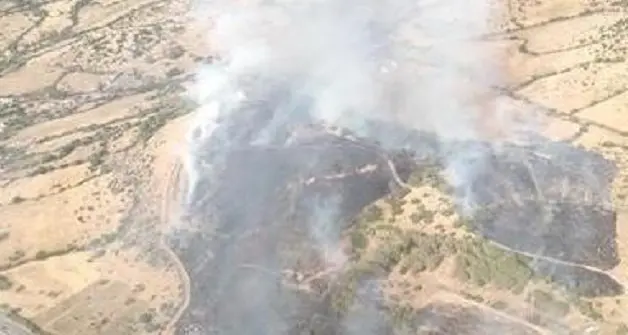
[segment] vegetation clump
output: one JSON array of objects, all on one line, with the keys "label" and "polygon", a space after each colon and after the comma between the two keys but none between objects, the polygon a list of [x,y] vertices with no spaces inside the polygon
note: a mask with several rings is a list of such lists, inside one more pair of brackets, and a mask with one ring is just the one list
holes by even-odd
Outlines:
[{"label": "vegetation clump", "polygon": [[383,212],[381,208],[379,206],[375,205],[369,205],[365,210],[362,216],[362,219],[367,222],[374,222],[379,221],[383,219]]},{"label": "vegetation clump", "polygon": [[585,301],[581,300],[576,303],[576,306],[581,314],[591,319],[596,321],[600,321],[603,320],[603,316],[600,312],[596,310],[592,303],[589,301]]},{"label": "vegetation clump", "polygon": [[398,264],[402,274],[410,272],[417,274],[424,271],[432,271],[438,268],[447,256],[455,252],[455,243],[451,237],[447,236],[422,233],[406,233],[405,235],[399,236],[392,241],[387,241],[387,243],[376,251],[371,261],[375,265],[386,271],[392,271]]},{"label": "vegetation clump", "polygon": [[535,308],[545,313],[549,314],[553,316],[563,317],[567,315],[570,311],[570,307],[568,303],[557,299],[551,294],[547,292],[543,291],[537,289],[532,292],[529,297]]},{"label": "vegetation clump", "polygon": [[361,251],[365,249],[368,243],[367,238],[363,232],[361,230],[355,229],[350,233],[351,243],[352,249],[356,252]]},{"label": "vegetation clump", "polygon": [[459,246],[461,252],[456,256],[456,268],[455,272],[458,279],[470,282],[475,285],[480,286],[491,284],[501,289],[506,289],[515,292],[521,292],[533,276],[533,272],[528,265],[528,259],[522,256],[508,252],[491,245],[484,241],[479,239],[464,239]]},{"label": "vegetation clump", "polygon": [[3,275],[0,275],[0,291],[5,291],[10,289],[13,287],[13,283],[9,280],[9,278]]},{"label": "vegetation clump", "polygon": [[0,242],[7,240],[10,236],[10,233],[8,232],[0,232]]},{"label": "vegetation clump", "polygon": [[445,183],[445,182],[440,173],[441,168],[435,164],[427,164],[421,166],[413,171],[410,175],[408,179],[408,184],[417,187],[426,186],[431,186],[440,190]]}]

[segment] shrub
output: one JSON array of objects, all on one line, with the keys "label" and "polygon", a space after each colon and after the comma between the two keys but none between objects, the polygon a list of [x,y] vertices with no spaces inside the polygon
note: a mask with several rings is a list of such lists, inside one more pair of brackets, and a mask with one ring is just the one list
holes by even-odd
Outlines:
[{"label": "shrub", "polygon": [[361,231],[357,230],[353,230],[350,235],[351,241],[351,245],[354,250],[360,250],[364,249],[367,245],[368,242],[365,235]]},{"label": "shrub", "polygon": [[23,250],[19,250],[19,249],[15,251],[9,258],[10,261],[13,262],[17,261],[23,258],[26,254]]},{"label": "shrub", "polygon": [[506,302],[502,301],[496,301],[490,304],[491,307],[498,310],[503,310],[507,308],[508,306]]},{"label": "shrub", "polygon": [[26,200],[23,197],[19,196],[15,196],[11,199],[11,203],[14,204],[22,203],[22,202]]},{"label": "shrub", "polygon": [[9,278],[5,276],[0,274],[0,291],[5,291],[10,289],[13,287],[13,283],[9,280]]},{"label": "shrub", "polygon": [[460,247],[461,252],[456,259],[456,276],[460,279],[467,280],[478,286],[483,286],[490,283],[502,289],[506,289],[516,292],[522,291],[532,277],[533,273],[527,264],[527,260],[513,253],[508,253],[481,240],[465,240]]},{"label": "shrub", "polygon": [[449,244],[442,236],[436,235],[419,234],[405,238],[409,241],[404,243],[406,252],[408,253],[408,256],[404,263],[404,266],[416,273],[427,270],[432,271],[438,268],[450,251]]},{"label": "shrub", "polygon": [[139,317],[139,321],[142,323],[150,323],[154,319],[154,315],[150,312],[143,312]]},{"label": "shrub", "polygon": [[599,321],[603,319],[603,316],[596,310],[595,309],[592,303],[588,301],[580,301],[577,303],[577,307],[580,313],[585,316],[591,318],[592,320]]},{"label": "shrub", "polygon": [[570,309],[569,304],[565,302],[557,300],[549,293],[539,290],[535,290],[531,293],[531,297],[532,302],[536,309],[548,313],[552,315],[561,317],[565,316],[569,313]]},{"label": "shrub", "polygon": [[372,206],[368,206],[364,212],[364,213],[363,217],[366,222],[371,222],[380,221],[383,217],[383,212],[381,208],[379,206],[375,205],[370,205]]},{"label": "shrub", "polygon": [[417,224],[421,222],[421,217],[418,213],[414,213],[410,215],[410,220],[411,218],[412,223]]},{"label": "shrub", "polygon": [[397,201],[395,201],[391,203],[392,209],[392,214],[393,216],[397,216],[403,214],[403,210],[402,205]]},{"label": "shrub", "polygon": [[151,115],[151,116],[142,121],[139,127],[139,137],[144,143],[148,141],[159,129],[165,125],[167,120],[164,115]]},{"label": "shrub", "polygon": [[402,243],[391,243],[385,245],[377,250],[374,256],[373,261],[374,263],[386,271],[390,271],[400,262],[404,252]]}]

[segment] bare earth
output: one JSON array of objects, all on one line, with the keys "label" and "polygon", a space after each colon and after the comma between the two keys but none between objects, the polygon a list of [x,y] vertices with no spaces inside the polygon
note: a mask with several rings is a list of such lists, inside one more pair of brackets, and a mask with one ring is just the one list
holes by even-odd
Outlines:
[{"label": "bare earth", "polygon": [[[0,302],[2,310],[13,313],[16,323],[54,334],[126,334],[169,333],[188,302],[188,274],[162,238],[167,230],[176,228],[175,218],[169,217],[174,205],[179,177],[177,160],[192,103],[180,97],[196,65],[211,60],[202,43],[205,39],[190,27],[186,13],[188,4],[180,1],[73,1],[2,1],[0,7]],[[625,1],[511,0],[507,18],[480,41],[500,48],[509,86],[496,89],[496,95],[518,106],[532,106],[541,112],[544,135],[599,152],[620,168],[613,187],[613,201],[618,211],[617,236],[620,260],[628,259],[628,95],[628,5]],[[464,293],[483,296],[482,303],[464,298],[465,303],[487,306],[500,300],[511,306],[504,316],[528,326],[523,292],[519,297],[498,289],[463,287],[446,272],[453,267],[447,262],[436,271],[409,278],[392,273],[388,287],[391,295],[404,296],[418,307],[433,301],[457,302]],[[604,319],[595,323],[601,334],[611,334],[628,320],[628,294],[591,300]],[[628,283],[628,264],[623,262],[607,272],[623,283]],[[564,317],[585,330],[592,320],[574,310]],[[413,189],[407,198],[429,199],[430,189]],[[452,226],[452,220],[440,215],[436,220],[446,228]],[[418,285],[424,289],[409,294],[406,288]],[[535,324],[531,333],[550,333]]]}]

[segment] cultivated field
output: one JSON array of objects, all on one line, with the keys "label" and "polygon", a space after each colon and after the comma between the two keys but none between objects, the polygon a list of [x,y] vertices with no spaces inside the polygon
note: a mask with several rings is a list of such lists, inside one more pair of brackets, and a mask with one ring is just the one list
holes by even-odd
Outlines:
[{"label": "cultivated field", "polygon": [[[187,14],[189,4],[182,1],[81,0],[0,1],[0,305],[19,326],[55,334],[136,334],[170,332],[190,300],[190,285],[187,271],[163,237],[177,227],[176,204],[180,182],[179,153],[193,104],[182,95],[197,65],[213,61],[207,45],[207,30],[192,24]],[[416,309],[437,315],[454,304],[465,319],[495,319],[493,327],[516,327],[521,334],[557,334],[568,325],[579,334],[596,329],[599,334],[628,334],[628,294],[585,295],[530,273],[530,266],[566,266],[572,274],[582,270],[593,276],[603,275],[624,287],[628,284],[628,139],[628,1],[514,0],[509,1],[503,16],[495,19],[495,31],[472,42],[499,49],[506,87],[493,87],[489,99],[497,99],[516,112],[520,106],[540,112],[543,135],[589,152],[599,153],[617,169],[608,190],[617,213],[609,243],[616,243],[616,255],[590,264],[560,259],[549,251],[537,257],[536,251],[510,246],[502,240],[491,241],[480,237],[483,227],[468,227],[453,210],[451,201],[433,177],[414,176],[403,195],[381,200],[367,208],[363,226],[348,233],[365,259],[374,257],[378,263],[391,261],[385,288],[386,296],[397,304],[399,318]],[[392,256],[402,236],[413,236],[417,245],[430,247]]]}]

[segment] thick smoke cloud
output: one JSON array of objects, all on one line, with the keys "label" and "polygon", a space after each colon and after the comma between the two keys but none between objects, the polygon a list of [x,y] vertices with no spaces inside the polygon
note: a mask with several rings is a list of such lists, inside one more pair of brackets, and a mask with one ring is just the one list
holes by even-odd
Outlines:
[{"label": "thick smoke cloud", "polygon": [[[207,138],[219,117],[237,109],[241,101],[249,99],[264,99],[279,87],[289,87],[293,101],[283,102],[287,113],[306,98],[312,104],[311,109],[319,119],[331,124],[346,127],[361,135],[372,135],[364,122],[369,119],[384,119],[435,133],[441,138],[456,140],[488,140],[496,148],[502,141],[515,139],[520,131],[532,126],[531,122],[514,119],[507,99],[491,96],[490,88],[498,86],[502,80],[499,54],[485,43],[476,41],[488,32],[492,16],[499,15],[498,9],[483,1],[450,0],[446,1],[342,1],[320,0],[294,1],[229,1],[200,2],[193,11],[196,18],[213,22],[206,35],[210,44],[223,61],[200,69],[197,81],[191,91],[201,105],[191,147]],[[456,152],[447,153],[450,181],[461,188],[471,179],[484,151],[466,148]],[[378,140],[385,145],[401,146],[404,139],[392,134],[379,134]],[[487,138],[486,133],[499,132],[499,136]],[[267,131],[274,131],[271,123]],[[273,120],[276,125],[284,120]],[[477,163],[468,164],[470,159]]]},{"label": "thick smoke cloud", "polygon": [[[188,201],[197,197],[202,188],[200,175],[220,165],[221,155],[207,157],[207,151],[227,151],[234,143],[216,140],[214,133],[219,125],[244,106],[253,103],[267,104],[276,109],[272,119],[261,124],[250,124],[256,136],[250,140],[250,144],[269,144],[287,121],[302,116],[294,114],[300,105],[306,104],[311,114],[321,122],[349,129],[359,135],[374,138],[384,146],[402,148],[405,144],[404,135],[368,127],[368,120],[385,120],[433,133],[439,138],[455,141],[480,140],[484,145],[446,148],[440,153],[445,161],[447,179],[459,192],[459,202],[465,209],[473,203],[472,184],[484,167],[484,157],[490,157],[504,142],[520,140],[521,131],[534,127],[533,123],[510,117],[508,100],[493,99],[490,89],[502,83],[498,54],[484,43],[473,41],[488,32],[491,17],[500,13],[483,1],[450,0],[446,1],[306,0],[226,1],[199,2],[193,10],[196,20],[211,21],[206,37],[220,60],[199,69],[196,81],[189,92],[200,105],[188,137],[189,153],[184,161],[188,179]],[[319,209],[311,220],[311,239],[331,266],[340,267],[344,261],[333,242],[339,239],[335,201],[331,199],[311,205]],[[367,305],[356,309],[344,320],[349,334],[380,334],[385,321],[376,309]],[[274,330],[277,335],[286,327],[278,317],[265,312],[250,320],[251,334],[263,327]],[[274,295],[249,292],[261,311]],[[245,286],[254,291],[274,289],[261,279],[256,279],[257,286]],[[490,130],[500,132],[492,137],[486,135]],[[376,293],[369,293],[371,300],[377,300]],[[279,272],[278,268],[267,271]]]}]

